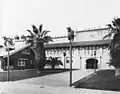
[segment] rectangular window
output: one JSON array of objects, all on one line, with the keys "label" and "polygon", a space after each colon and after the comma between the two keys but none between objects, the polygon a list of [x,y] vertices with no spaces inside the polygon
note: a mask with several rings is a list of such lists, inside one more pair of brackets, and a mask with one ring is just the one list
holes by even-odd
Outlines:
[{"label": "rectangular window", "polygon": [[27,59],[23,59],[21,58],[19,59],[18,60],[18,66],[25,66],[28,60]]}]

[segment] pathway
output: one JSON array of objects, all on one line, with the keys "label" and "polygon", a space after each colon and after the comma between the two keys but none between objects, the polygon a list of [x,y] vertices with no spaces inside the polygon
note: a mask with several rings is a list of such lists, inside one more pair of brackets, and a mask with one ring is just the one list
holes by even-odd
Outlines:
[{"label": "pathway", "polygon": [[[69,86],[69,78],[70,80],[69,74],[71,73],[67,72],[62,72],[64,73],[60,73],[48,75],[39,77],[32,78],[18,81],[15,82],[20,83],[25,83],[30,84],[41,85],[45,85],[55,87],[64,87],[62,86],[66,87]],[[92,72],[93,74],[93,71],[89,71],[89,72],[85,70],[86,71],[76,70],[72,72],[72,82],[74,82],[86,76],[91,74]]]}]

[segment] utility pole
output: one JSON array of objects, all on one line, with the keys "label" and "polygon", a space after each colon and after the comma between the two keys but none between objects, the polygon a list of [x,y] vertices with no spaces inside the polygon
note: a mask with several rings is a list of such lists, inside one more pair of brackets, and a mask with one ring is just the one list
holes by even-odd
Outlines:
[{"label": "utility pole", "polygon": [[8,54],[7,65],[7,80],[9,83],[9,61],[10,63],[9,55],[10,57],[9,51],[9,47],[7,47]]},{"label": "utility pole", "polygon": [[72,85],[72,43],[70,41],[70,88]]},{"label": "utility pole", "polygon": [[68,39],[70,42],[70,84],[69,84],[71,88],[72,84],[72,43],[74,39],[74,31],[70,28],[72,27],[67,27],[68,33]]}]

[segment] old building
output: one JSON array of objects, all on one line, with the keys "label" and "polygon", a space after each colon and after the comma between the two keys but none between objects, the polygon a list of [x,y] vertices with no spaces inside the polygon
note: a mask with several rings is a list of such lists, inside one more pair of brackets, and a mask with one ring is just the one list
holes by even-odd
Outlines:
[{"label": "old building", "polygon": [[[92,68],[94,68],[89,66],[93,66],[95,65],[91,65],[86,62],[87,60],[92,58],[98,62],[96,66],[97,66],[97,69],[103,69],[110,68],[110,66],[106,63],[109,62],[109,52],[108,48],[107,48],[112,38],[113,37],[108,38],[104,40],[103,41],[103,37],[109,33],[110,31],[110,29],[108,28],[98,28],[100,29],[95,29],[87,30],[77,31],[75,32],[75,36],[72,48],[72,66],[73,68],[77,68],[82,70]],[[53,38],[54,42],[49,44],[45,45],[46,51],[46,56],[48,57],[52,56],[53,57],[58,57],[64,64],[65,65],[60,67],[62,67],[69,68],[70,62],[70,45],[66,35],[62,37],[57,37]],[[94,64],[93,62],[92,64]]]},{"label": "old building", "polygon": [[[77,31],[75,32],[75,36],[74,40],[72,44],[72,68],[76,68],[81,70],[90,69],[95,69],[93,68],[101,69],[112,68],[106,63],[109,62],[109,53],[108,46],[112,38],[113,37],[106,38],[108,39],[103,40],[103,37],[109,33],[111,29],[107,28],[100,28],[98,29],[94,29]],[[23,42],[17,42],[13,48],[10,52],[10,68],[13,69],[28,69],[35,68],[34,56],[34,52],[30,49],[30,45]],[[65,68],[70,68],[70,44],[66,35],[61,37],[55,37],[53,38],[53,42],[51,42],[47,44],[45,44],[45,48],[46,58],[52,57],[56,57],[63,62],[64,66],[60,66],[58,67]],[[8,53],[4,47],[0,47],[0,70],[7,69],[7,59]],[[92,59],[92,61],[88,62],[90,59]],[[2,63],[3,62],[5,63]]]},{"label": "old building", "polygon": [[[13,47],[12,45],[12,49],[10,49],[9,54],[10,58],[9,62],[10,61],[9,63],[10,67],[10,69],[14,70],[15,69],[30,69],[35,68],[34,59],[34,52],[30,49],[30,45],[28,44],[23,43],[25,42],[20,42],[16,43]],[[0,69],[2,70],[6,70],[7,68],[7,63],[8,51],[5,51],[7,50],[3,47],[1,47],[0,52]]]}]

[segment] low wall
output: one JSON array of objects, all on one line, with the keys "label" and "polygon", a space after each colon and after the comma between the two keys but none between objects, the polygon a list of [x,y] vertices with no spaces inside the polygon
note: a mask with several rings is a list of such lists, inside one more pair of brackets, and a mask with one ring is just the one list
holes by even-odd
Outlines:
[{"label": "low wall", "polygon": [[[12,81],[24,79],[34,77],[39,76],[36,71],[35,69],[33,70],[11,70],[9,74],[9,80]],[[0,81],[7,81],[7,71],[2,71],[4,72],[0,72]]]},{"label": "low wall", "polygon": [[[31,69],[27,70],[10,70],[9,77],[9,81],[13,81],[25,79],[35,77],[46,75],[50,74],[63,72],[68,71],[69,71],[69,69],[63,70],[64,69],[59,70],[61,69],[55,70],[48,70],[50,69],[46,70],[41,70],[40,74],[37,74],[37,73],[36,69]],[[7,81],[7,71],[1,71],[0,74],[0,81]]]}]

